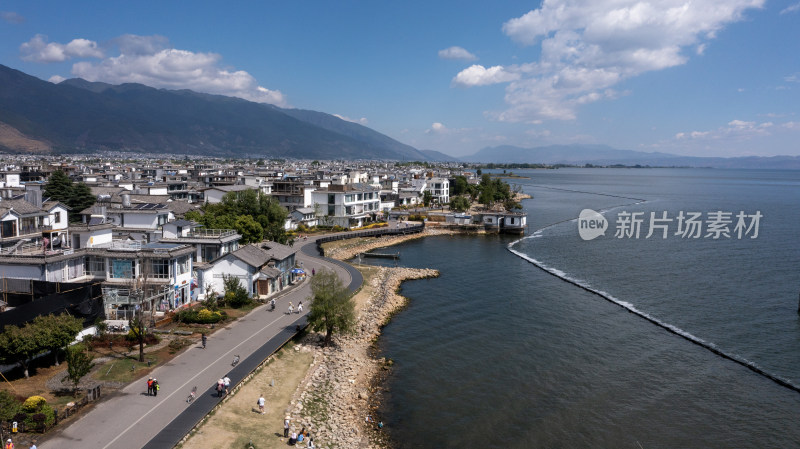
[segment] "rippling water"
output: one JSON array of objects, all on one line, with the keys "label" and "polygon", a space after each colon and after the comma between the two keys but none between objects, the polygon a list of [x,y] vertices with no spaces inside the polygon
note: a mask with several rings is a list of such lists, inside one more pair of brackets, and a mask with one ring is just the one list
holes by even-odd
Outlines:
[{"label": "rippling water", "polygon": [[[531,233],[522,241],[506,236],[428,238],[399,245],[403,266],[439,268],[441,278],[404,283],[403,294],[411,298],[410,305],[383,330],[382,353],[398,362],[388,385],[390,391],[383,418],[400,447],[664,447],[792,447],[800,445],[800,394],[666,330],[593,293],[572,285],[530,263],[530,259],[655,319],[781,379],[800,386],[800,327],[797,312],[800,277],[800,246],[796,224],[800,218],[800,172],[784,171],[682,170],[582,170],[529,171],[530,179],[516,181],[536,199],[525,201]],[[587,242],[579,239],[575,219],[583,208],[605,211],[610,220],[623,210],[640,212],[729,211],[762,212],[758,239],[689,240],[681,239],[613,239],[613,228],[606,236]]]}]

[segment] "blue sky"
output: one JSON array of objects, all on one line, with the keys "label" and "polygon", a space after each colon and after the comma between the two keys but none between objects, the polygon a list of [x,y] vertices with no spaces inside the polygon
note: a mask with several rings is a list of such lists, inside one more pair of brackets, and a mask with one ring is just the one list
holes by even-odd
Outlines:
[{"label": "blue sky", "polygon": [[800,0],[754,0],[578,0],[479,2],[284,1],[280,2],[122,2],[7,1],[0,3],[0,63],[53,82],[74,77],[111,83],[136,82],[163,88],[185,88],[340,115],[421,149],[434,149],[459,157],[486,147],[505,144],[525,147],[580,143],[606,144],[617,148],[701,156],[800,155]]}]

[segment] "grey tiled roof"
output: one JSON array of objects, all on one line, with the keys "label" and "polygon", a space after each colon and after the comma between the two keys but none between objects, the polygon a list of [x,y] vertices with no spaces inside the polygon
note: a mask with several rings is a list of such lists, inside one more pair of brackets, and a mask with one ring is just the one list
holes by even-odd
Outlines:
[{"label": "grey tiled roof", "polygon": [[267,263],[270,259],[270,255],[265,251],[253,245],[245,245],[233,252],[231,254],[249,265],[256,267],[261,267]]},{"label": "grey tiled roof", "polygon": [[296,253],[298,251],[293,248],[276,242],[271,241],[267,241],[260,244],[261,248],[271,255],[273,259],[279,260],[283,260]]}]

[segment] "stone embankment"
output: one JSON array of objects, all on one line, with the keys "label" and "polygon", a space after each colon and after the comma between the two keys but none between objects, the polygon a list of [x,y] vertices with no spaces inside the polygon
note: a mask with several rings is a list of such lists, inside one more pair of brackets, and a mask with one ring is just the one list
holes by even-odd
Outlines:
[{"label": "stone embankment", "polygon": [[354,258],[360,253],[369,251],[374,249],[398,244],[404,241],[437,235],[442,235],[463,234],[464,232],[457,229],[449,229],[445,227],[433,226],[426,226],[423,232],[412,234],[383,237],[372,239],[368,242],[358,241],[351,245],[347,245],[327,250],[325,256],[341,260],[348,260]]},{"label": "stone embankment", "polygon": [[355,332],[351,335],[335,336],[333,347],[320,348],[321,335],[312,333],[303,344],[314,348],[315,352],[313,364],[295,395],[289,408],[293,426],[297,432],[303,427],[309,430],[319,448],[382,448],[383,434],[377,430],[377,419],[370,420],[370,401],[373,395],[372,382],[387,361],[370,358],[369,349],[380,333],[382,326],[386,324],[392,315],[406,304],[407,299],[396,293],[403,280],[437,277],[439,271],[428,269],[394,268],[379,267],[377,275],[370,277],[369,284],[364,286],[361,294],[368,294],[361,307],[357,308],[358,320]]}]

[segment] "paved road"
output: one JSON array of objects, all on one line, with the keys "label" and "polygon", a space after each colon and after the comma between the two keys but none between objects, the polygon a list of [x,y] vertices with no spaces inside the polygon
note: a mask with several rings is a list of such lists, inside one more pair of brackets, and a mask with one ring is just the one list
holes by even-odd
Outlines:
[{"label": "paved road", "polygon": [[[85,415],[41,444],[42,449],[111,449],[121,449],[149,447],[172,447],[168,441],[180,439],[185,433],[178,435],[182,426],[195,423],[219,400],[212,395],[212,387],[219,378],[228,374],[235,385],[270,353],[270,346],[278,347],[294,334],[296,324],[304,321],[307,307],[302,315],[286,313],[289,301],[296,305],[310,296],[310,281],[278,298],[275,312],[269,312],[266,305],[254,309],[251,313],[209,336],[205,351],[198,343],[167,363],[157,368],[150,374],[158,380],[161,387],[158,397],[146,396],[146,376],[132,383],[110,398],[101,402]],[[303,247],[296,255],[307,272],[325,267],[335,270],[342,280],[352,288],[359,286],[362,280],[359,272],[351,273],[352,267],[317,257],[314,240],[310,239],[299,243]],[[184,401],[193,386],[198,386],[198,399],[190,405]],[[235,369],[230,366],[235,353],[243,359]]]}]

